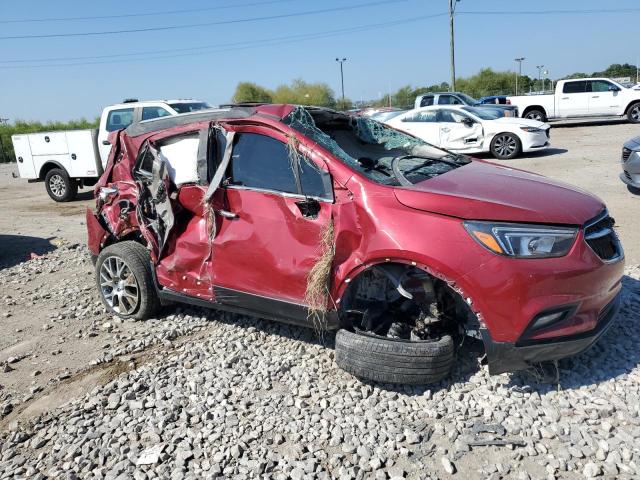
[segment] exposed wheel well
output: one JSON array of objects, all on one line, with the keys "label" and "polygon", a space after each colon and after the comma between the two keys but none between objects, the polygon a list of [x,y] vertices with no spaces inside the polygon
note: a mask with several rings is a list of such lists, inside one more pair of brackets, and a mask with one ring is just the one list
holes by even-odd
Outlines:
[{"label": "exposed wheel well", "polygon": [[477,317],[459,292],[446,282],[415,266],[390,262],[372,266],[364,270],[353,278],[341,298],[339,310],[341,321],[345,327],[371,331],[379,335],[392,335],[399,325],[413,337],[421,338],[440,335],[444,333],[462,334],[470,330],[478,330],[480,325]]},{"label": "exposed wheel well", "polygon": [[52,161],[47,161],[41,168],[39,174],[39,179],[44,180],[48,172],[53,169],[58,168],[64,170],[66,173],[66,170],[63,166],[56,162]]}]

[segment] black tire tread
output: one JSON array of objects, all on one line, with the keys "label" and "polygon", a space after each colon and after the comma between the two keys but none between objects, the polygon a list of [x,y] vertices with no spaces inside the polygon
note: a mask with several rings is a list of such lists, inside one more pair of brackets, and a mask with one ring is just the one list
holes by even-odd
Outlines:
[{"label": "black tire tread", "polygon": [[[515,158],[519,156],[522,152],[522,143],[518,136],[510,132],[501,132],[494,135],[490,145],[490,151],[493,156],[497,159],[502,160],[510,160]],[[494,146],[495,141],[497,137],[504,134],[507,134],[515,138],[517,143],[517,147],[512,156],[505,157],[501,157],[496,154]]]},{"label": "black tire tread", "polygon": [[455,358],[454,344],[452,337],[448,335],[442,336],[439,340],[418,342],[398,341],[345,330],[339,330],[336,335],[335,345],[336,361],[339,367],[357,377],[383,383],[419,385],[438,382],[449,375]]},{"label": "black tire tread", "polygon": [[105,258],[112,255],[117,256],[126,261],[137,280],[140,293],[140,304],[138,309],[133,313],[129,315],[122,315],[111,310],[109,306],[100,294],[101,300],[110,312],[123,318],[133,318],[141,320],[151,318],[157,313],[160,308],[160,302],[156,290],[151,269],[151,261],[149,253],[143,245],[133,241],[124,241],[107,246],[99,255],[96,264],[96,284],[100,292],[100,279],[99,270]]}]

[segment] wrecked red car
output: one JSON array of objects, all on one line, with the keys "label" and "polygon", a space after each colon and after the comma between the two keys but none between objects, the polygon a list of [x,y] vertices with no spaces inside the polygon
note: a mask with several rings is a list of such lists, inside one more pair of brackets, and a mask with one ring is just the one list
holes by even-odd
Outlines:
[{"label": "wrecked red car", "polygon": [[152,316],[162,304],[178,302],[222,309],[320,329],[337,329],[335,349],[337,365],[359,377],[383,382],[420,384],[438,381],[449,374],[464,335],[483,340],[490,373],[527,369],[531,364],[571,356],[591,346],[611,323],[618,309],[624,254],[604,204],[594,196],[541,176],[452,153],[371,120],[325,109],[285,105],[254,105],[176,116],[138,123],[111,135],[112,151],[105,171],[95,189],[96,211],[87,210],[88,244],[96,260],[97,285],[106,308],[117,315],[142,319]]}]

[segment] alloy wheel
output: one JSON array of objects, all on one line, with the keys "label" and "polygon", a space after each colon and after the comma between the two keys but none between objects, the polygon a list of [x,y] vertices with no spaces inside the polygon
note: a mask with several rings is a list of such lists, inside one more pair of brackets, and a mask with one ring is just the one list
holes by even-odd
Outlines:
[{"label": "alloy wheel", "polygon": [[57,197],[61,197],[65,195],[66,189],[66,185],[64,180],[61,175],[57,174],[52,175],[49,181],[49,185],[51,192]]},{"label": "alloy wheel", "polygon": [[640,104],[636,104],[636,105],[632,107],[630,114],[631,117],[634,122],[640,122]]},{"label": "alloy wheel", "polygon": [[494,145],[495,152],[501,157],[508,157],[512,155],[517,149],[517,142],[515,138],[510,135],[501,135],[496,138]]},{"label": "alloy wheel", "polygon": [[132,314],[137,309],[140,299],[139,289],[137,281],[130,268],[121,258],[114,256],[110,256],[105,259],[100,268],[100,280],[101,292],[107,304],[112,308],[114,312],[124,315]]},{"label": "alloy wheel", "polygon": [[525,118],[537,121],[542,121],[542,115],[538,112],[535,112],[527,114]]}]

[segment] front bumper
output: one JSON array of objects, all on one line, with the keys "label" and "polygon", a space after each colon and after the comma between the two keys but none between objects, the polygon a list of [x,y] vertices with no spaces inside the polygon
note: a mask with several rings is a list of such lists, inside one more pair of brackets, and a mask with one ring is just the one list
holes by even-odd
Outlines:
[{"label": "front bumper", "polygon": [[557,360],[576,355],[588,349],[603,335],[613,322],[620,307],[620,293],[618,293],[613,300],[603,308],[598,317],[596,327],[589,331],[563,337],[556,337],[551,339],[533,341],[523,344],[516,342],[494,342],[487,329],[481,329],[488,361],[489,373],[493,375],[513,371],[527,369],[533,364],[541,362]]},{"label": "front bumper", "polygon": [[625,144],[621,160],[623,172],[620,174],[620,178],[623,183],[635,188],[640,188],[640,146],[632,143]]}]

